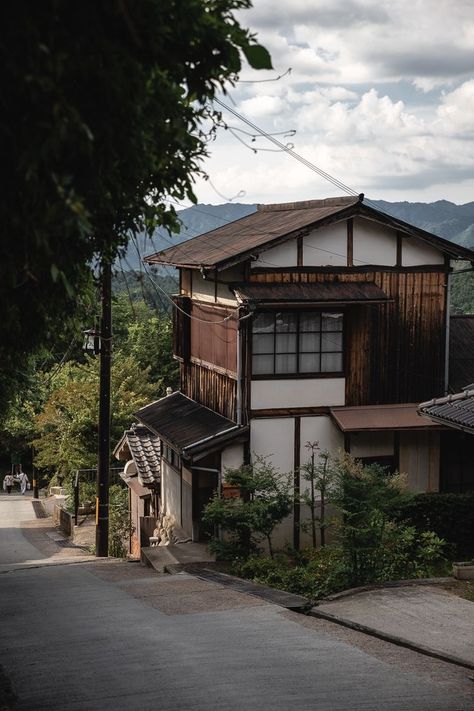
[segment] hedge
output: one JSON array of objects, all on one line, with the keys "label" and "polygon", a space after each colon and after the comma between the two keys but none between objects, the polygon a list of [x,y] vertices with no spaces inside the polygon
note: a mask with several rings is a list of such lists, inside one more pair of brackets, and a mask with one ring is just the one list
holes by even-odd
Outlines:
[{"label": "hedge", "polygon": [[457,560],[468,560],[474,558],[474,492],[461,494],[449,493],[426,493],[417,495],[396,512],[396,519],[405,522],[421,531],[431,530],[451,545],[450,557]]}]

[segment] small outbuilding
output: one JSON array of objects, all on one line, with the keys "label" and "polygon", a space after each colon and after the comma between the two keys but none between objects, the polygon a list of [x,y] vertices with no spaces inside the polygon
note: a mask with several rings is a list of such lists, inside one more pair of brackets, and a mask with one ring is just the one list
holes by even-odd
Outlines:
[{"label": "small outbuilding", "polygon": [[117,459],[125,462],[124,469],[120,476],[127,485],[129,490],[129,506],[131,529],[129,547],[129,551],[132,556],[140,557],[142,546],[149,546],[149,538],[153,532],[160,509],[161,483],[161,450],[159,438],[145,426],[134,424],[130,429],[125,431],[123,436],[115,448],[114,455]]}]

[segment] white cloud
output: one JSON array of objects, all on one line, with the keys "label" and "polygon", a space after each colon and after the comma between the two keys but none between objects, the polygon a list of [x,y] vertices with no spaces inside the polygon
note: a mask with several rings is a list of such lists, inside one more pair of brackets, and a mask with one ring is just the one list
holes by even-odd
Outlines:
[{"label": "white cloud", "polygon": [[[231,92],[240,112],[268,132],[297,129],[295,138],[280,137],[283,143],[292,140],[298,153],[358,191],[370,192],[372,197],[407,200],[448,198],[461,202],[471,201],[474,176],[474,19],[470,0],[416,0],[292,0],[256,0],[254,9],[239,14],[239,19],[251,28],[272,54],[275,72],[244,71],[241,78],[258,82],[240,84]],[[259,152],[255,155],[226,131],[210,146],[213,155],[206,165],[218,191],[230,196],[246,189],[248,202],[299,199],[338,194],[338,190],[283,153]],[[208,183],[198,183],[199,198],[220,202]],[[251,143],[251,148],[275,148],[262,139]],[[277,82],[261,81],[285,72],[291,66],[292,71]],[[226,117],[230,124],[246,129],[236,118]]]}]

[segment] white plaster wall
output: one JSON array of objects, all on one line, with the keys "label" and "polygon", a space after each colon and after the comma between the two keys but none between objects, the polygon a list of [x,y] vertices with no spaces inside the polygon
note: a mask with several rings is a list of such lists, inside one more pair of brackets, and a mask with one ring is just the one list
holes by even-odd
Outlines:
[{"label": "white plaster wall", "polygon": [[294,422],[293,418],[269,418],[267,419],[255,419],[251,421],[250,428],[250,446],[252,459],[255,454],[263,456],[268,456],[269,461],[283,473],[292,471],[294,467]]},{"label": "white plaster wall", "polygon": [[383,225],[367,220],[359,218],[355,218],[353,224],[353,260],[354,266],[359,266],[365,264],[375,264],[379,265],[392,266],[396,265],[397,251],[397,238],[396,231]]},{"label": "white plaster wall", "polygon": [[350,452],[352,456],[361,457],[394,456],[394,432],[360,432],[350,434]]},{"label": "white plaster wall", "polygon": [[[342,433],[329,416],[319,416],[317,417],[302,417],[300,433],[301,437],[300,464],[303,465],[311,460],[311,451],[305,447],[307,442],[318,442],[320,451],[329,451],[332,455],[336,456],[344,450],[344,438]],[[300,534],[300,546],[303,547],[312,545],[311,525],[308,525],[307,530],[301,529]],[[302,504],[300,511],[300,521],[310,523],[310,508]],[[301,475],[300,480],[300,488],[301,492],[309,490],[310,484]],[[331,537],[331,529],[326,529],[326,541],[328,542]],[[326,513],[328,519],[334,514],[327,506]],[[318,546],[320,542],[320,532],[318,527],[317,532]],[[320,516],[319,506],[315,515]],[[320,497],[317,493],[316,499],[320,502]]]},{"label": "white plaster wall", "polygon": [[[204,279],[199,271],[193,271],[192,290],[192,297],[197,300],[210,303],[216,303],[215,298],[215,284],[211,275],[206,279]],[[224,305],[236,305],[237,303],[236,299],[225,284],[217,284],[217,303]],[[222,276],[218,275],[218,279],[220,280]]]},{"label": "white plaster wall", "polygon": [[305,447],[307,442],[317,442],[321,452],[326,450],[335,455],[343,451],[344,445],[344,438],[342,433],[329,416],[324,415],[315,417],[302,417],[300,428],[301,443],[300,460],[301,466],[311,459],[311,451]]},{"label": "white plaster wall", "polygon": [[192,276],[192,297],[199,300],[214,303],[214,297],[215,291],[214,282],[210,279],[204,279],[199,271],[193,271]]},{"label": "white plaster wall", "polygon": [[222,478],[225,479],[225,473],[226,469],[236,468],[240,467],[243,463],[243,443],[238,443],[229,446],[224,449],[221,454],[221,468]]},{"label": "white plaster wall", "polygon": [[[250,424],[250,444],[252,460],[258,454],[264,456],[268,456],[268,460],[283,474],[293,472],[294,466],[294,418],[273,418],[252,420]],[[281,524],[276,527],[272,536],[273,545],[277,548],[282,548],[288,545],[292,545],[293,539],[293,515],[289,515]]]},{"label": "white plaster wall", "polygon": [[404,237],[402,241],[402,266],[413,266],[437,264],[444,264],[444,256],[442,252],[420,240],[409,237]]},{"label": "white plaster wall", "polygon": [[258,259],[251,263],[252,268],[261,267],[268,268],[272,266],[282,267],[289,266],[297,266],[297,239],[293,239],[274,247],[259,254]]},{"label": "white plaster wall", "polygon": [[180,475],[162,459],[161,460],[163,503],[166,514],[172,515],[179,524],[181,521],[181,486]]},{"label": "white plaster wall", "polygon": [[347,266],[347,222],[343,221],[329,225],[313,231],[303,239],[303,264],[306,266]]},{"label": "white plaster wall", "polygon": [[256,380],[251,382],[251,409],[260,409],[290,407],[308,407],[345,405],[345,378],[312,378],[314,379],[264,380]]}]

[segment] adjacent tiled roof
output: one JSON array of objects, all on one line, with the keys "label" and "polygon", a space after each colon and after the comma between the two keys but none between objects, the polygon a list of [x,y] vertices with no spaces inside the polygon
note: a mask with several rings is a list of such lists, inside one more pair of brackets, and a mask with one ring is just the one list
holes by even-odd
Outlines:
[{"label": "adjacent tiled roof", "polygon": [[306,302],[337,305],[357,302],[372,303],[388,302],[389,298],[384,291],[372,282],[343,282],[336,281],[328,283],[248,283],[231,286],[239,301],[245,303],[249,302],[272,303],[279,302],[292,303]]},{"label": "adjacent tiled roof", "polygon": [[218,440],[237,437],[242,435],[246,429],[238,426],[232,421],[187,397],[181,393],[175,392],[140,409],[135,415],[137,419],[158,435],[181,453],[190,455],[214,442]]},{"label": "adjacent tiled roof", "polygon": [[139,481],[141,485],[157,483],[160,483],[160,460],[161,458],[159,437],[146,427],[141,425],[133,425],[131,429],[125,431],[123,436],[113,452],[120,457],[120,453],[124,448],[128,450],[135,464]]},{"label": "adjacent tiled roof", "polygon": [[330,409],[331,415],[342,432],[376,431],[385,430],[406,430],[439,428],[439,425],[430,422],[418,414],[416,404],[392,404],[388,405],[355,406],[345,407],[335,407]]},{"label": "adjacent tiled roof", "polygon": [[449,389],[454,393],[459,392],[468,385],[474,382],[474,315],[462,316],[452,316],[450,320],[450,359],[449,382]]},{"label": "adjacent tiled roof", "polygon": [[442,423],[448,426],[474,433],[474,389],[470,389],[463,392],[421,403],[418,408],[419,412],[426,417],[436,422]]},{"label": "adjacent tiled roof", "polygon": [[335,220],[341,220],[354,215],[366,216],[388,225],[407,234],[414,236],[437,247],[450,256],[474,260],[474,252],[388,215],[380,211],[363,204],[363,194],[358,197],[345,197],[270,205],[259,205],[256,212],[180,244],[146,257],[145,261],[152,264],[159,263],[181,267],[211,269],[222,269],[245,260],[255,251],[260,252],[288,239],[307,232],[314,228]]}]

